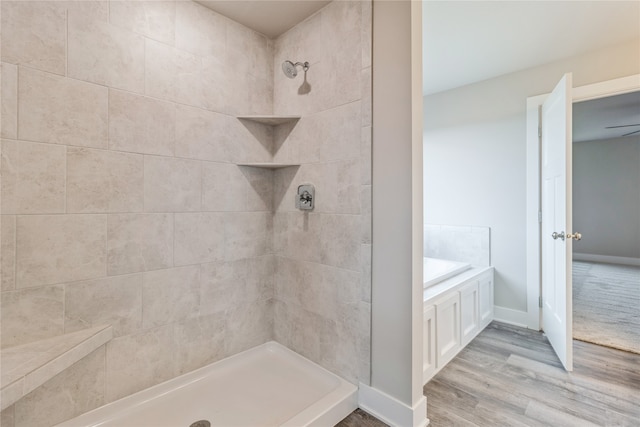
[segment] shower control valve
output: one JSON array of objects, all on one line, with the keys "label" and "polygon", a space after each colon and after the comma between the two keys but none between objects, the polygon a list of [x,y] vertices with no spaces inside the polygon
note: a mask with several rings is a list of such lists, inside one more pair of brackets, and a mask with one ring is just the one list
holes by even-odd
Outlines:
[{"label": "shower control valve", "polygon": [[297,190],[296,199],[296,208],[303,210],[312,210],[314,206],[315,190],[314,186],[310,184],[305,184],[299,186]]}]

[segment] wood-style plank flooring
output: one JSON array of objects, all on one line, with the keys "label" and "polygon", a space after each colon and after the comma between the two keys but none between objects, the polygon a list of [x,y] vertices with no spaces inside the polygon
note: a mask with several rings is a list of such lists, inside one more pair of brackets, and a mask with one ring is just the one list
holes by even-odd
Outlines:
[{"label": "wood-style plank flooring", "polygon": [[[543,333],[493,322],[424,387],[431,427],[460,426],[464,427],[531,426],[577,427],[598,426],[640,426],[640,355],[574,340],[574,372],[565,372]],[[370,417],[358,425],[360,415],[357,410],[338,425],[342,427],[361,426],[381,427],[386,425]]]}]

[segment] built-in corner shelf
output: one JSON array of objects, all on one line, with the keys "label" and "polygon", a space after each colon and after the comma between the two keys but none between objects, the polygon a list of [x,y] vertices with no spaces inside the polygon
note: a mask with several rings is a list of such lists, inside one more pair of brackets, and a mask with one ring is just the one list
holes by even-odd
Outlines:
[{"label": "built-in corner shelf", "polygon": [[242,120],[246,120],[270,126],[276,126],[289,123],[297,122],[302,116],[293,116],[259,115],[249,115],[247,116],[237,116],[238,119]]},{"label": "built-in corner shelf", "polygon": [[[277,115],[247,115],[245,116],[237,116],[237,119],[241,121],[247,121],[274,128],[283,125],[289,125],[279,128],[288,134],[293,128],[301,116]],[[299,164],[289,163],[257,162],[244,162],[236,164],[239,166],[274,170],[296,166],[300,166]],[[273,138],[272,133],[268,133],[269,141],[260,141],[266,145],[271,145],[272,143],[271,139]]]},{"label": "built-in corner shelf", "polygon": [[256,168],[269,169],[278,169],[290,167],[295,167],[300,166],[299,164],[271,163],[238,163],[238,166],[252,167]]},{"label": "built-in corner shelf", "polygon": [[2,368],[0,383],[0,391],[1,411],[32,391],[112,339],[113,334],[111,325],[105,325],[26,344],[2,349],[0,353],[0,361]]}]

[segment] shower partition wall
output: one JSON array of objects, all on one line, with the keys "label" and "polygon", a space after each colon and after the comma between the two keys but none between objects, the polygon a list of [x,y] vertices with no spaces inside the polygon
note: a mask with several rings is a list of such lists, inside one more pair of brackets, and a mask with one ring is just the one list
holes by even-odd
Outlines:
[{"label": "shower partition wall", "polygon": [[[353,383],[369,379],[370,245],[370,38],[371,2],[333,2],[274,41],[190,1],[122,1],[50,2],[2,1],[2,223],[2,348],[9,348],[107,324],[112,326],[112,339],[1,412],[3,427],[52,425],[119,398],[274,339]],[[239,121],[235,116],[271,114],[303,116],[297,123],[267,128]],[[300,182],[316,185],[316,206],[310,214],[295,210],[294,194]],[[302,79],[287,79],[278,68],[286,58],[304,58],[312,65]],[[299,168],[269,169],[237,166],[238,163],[300,163]]]}]

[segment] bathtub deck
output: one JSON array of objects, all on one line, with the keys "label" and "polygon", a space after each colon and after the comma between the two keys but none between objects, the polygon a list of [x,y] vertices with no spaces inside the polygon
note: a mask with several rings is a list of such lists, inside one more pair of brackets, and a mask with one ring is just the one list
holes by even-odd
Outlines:
[{"label": "bathtub deck", "polygon": [[271,342],[143,391],[59,425],[59,427],[93,426],[110,427],[139,427],[188,426],[197,420],[209,420],[212,426],[293,426],[334,425],[354,410],[357,406],[357,388],[318,366],[276,343]]}]

